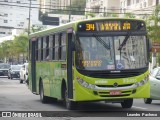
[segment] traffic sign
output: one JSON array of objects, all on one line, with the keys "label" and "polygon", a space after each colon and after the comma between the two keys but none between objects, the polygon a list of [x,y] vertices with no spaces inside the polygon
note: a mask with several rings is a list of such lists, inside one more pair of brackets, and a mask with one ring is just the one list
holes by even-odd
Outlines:
[{"label": "traffic sign", "polygon": [[43,25],[59,25],[59,17],[54,17],[44,16],[43,15],[42,20]]}]

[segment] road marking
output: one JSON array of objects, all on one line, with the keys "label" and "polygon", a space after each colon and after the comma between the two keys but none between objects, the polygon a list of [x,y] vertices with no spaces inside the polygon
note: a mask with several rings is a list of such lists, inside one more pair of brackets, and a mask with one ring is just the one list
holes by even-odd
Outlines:
[{"label": "road marking", "polygon": [[131,107],[142,109],[148,109],[146,108],[134,106]]}]

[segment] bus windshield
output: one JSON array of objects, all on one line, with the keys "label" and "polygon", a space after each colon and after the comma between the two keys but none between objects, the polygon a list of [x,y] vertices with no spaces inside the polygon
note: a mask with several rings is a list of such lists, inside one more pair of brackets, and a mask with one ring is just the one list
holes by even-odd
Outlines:
[{"label": "bus windshield", "polygon": [[135,35],[129,36],[125,44],[122,48],[123,49],[119,49],[119,47],[123,42],[126,37],[127,36],[102,36],[94,35],[92,36],[79,36],[76,43],[77,52],[76,55],[76,65],[78,69],[89,70],[116,70],[133,69],[137,69],[147,67],[147,53],[146,36],[142,35],[137,36]]}]

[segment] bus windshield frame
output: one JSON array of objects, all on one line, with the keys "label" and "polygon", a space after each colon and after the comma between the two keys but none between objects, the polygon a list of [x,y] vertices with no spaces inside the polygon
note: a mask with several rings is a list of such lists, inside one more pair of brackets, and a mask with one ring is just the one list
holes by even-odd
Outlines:
[{"label": "bus windshield frame", "polygon": [[76,55],[75,59],[76,63],[76,68],[80,70],[95,71],[112,71],[121,70],[119,71],[126,70],[133,70],[146,68],[148,65],[147,43],[147,39],[146,32],[138,33],[137,35],[137,32],[133,32],[128,37],[126,42],[125,45],[123,45],[122,49],[119,50],[119,46],[121,45],[128,34],[125,32],[121,34],[118,33],[120,32],[111,32],[114,34],[108,34],[108,35],[103,32],[95,33],[90,34],[86,33],[78,34],[77,32],[76,41]]}]

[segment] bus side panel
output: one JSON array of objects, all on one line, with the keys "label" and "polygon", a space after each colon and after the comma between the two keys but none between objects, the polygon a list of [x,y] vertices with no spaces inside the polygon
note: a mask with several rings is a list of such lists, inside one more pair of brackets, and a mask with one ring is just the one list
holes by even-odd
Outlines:
[{"label": "bus side panel", "polygon": [[50,96],[50,87],[49,74],[49,63],[45,61],[44,61],[40,63],[39,68],[37,68],[37,71],[39,71],[41,76],[40,76],[42,80],[43,83],[44,93],[45,96]]},{"label": "bus side panel", "polygon": [[41,70],[41,62],[37,61],[36,64],[36,79],[37,89],[36,87],[37,91],[38,95],[39,93],[39,82],[41,78],[41,73],[42,75]]},{"label": "bus side panel", "polygon": [[66,63],[67,62],[59,62],[55,63],[55,62],[51,64],[55,66],[49,71],[52,72],[51,83],[53,84],[50,84],[51,86],[50,85],[51,89],[50,88],[51,92],[50,92],[52,97],[54,97],[58,99],[61,99],[61,90],[62,80],[66,80],[67,78]]}]

